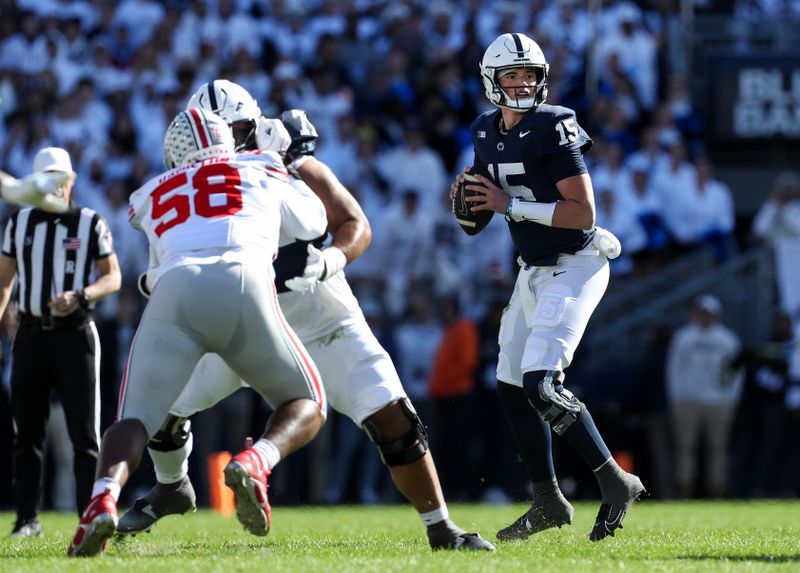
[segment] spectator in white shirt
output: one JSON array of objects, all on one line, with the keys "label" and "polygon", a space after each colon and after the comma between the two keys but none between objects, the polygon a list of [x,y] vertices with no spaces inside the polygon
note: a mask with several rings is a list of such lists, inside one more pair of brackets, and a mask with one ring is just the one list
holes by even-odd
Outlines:
[{"label": "spectator in white shirt", "polygon": [[139,46],[150,40],[156,27],[164,17],[165,11],[161,3],[150,0],[124,0],[115,11],[113,23],[114,27],[121,25],[128,29],[132,46]]},{"label": "spectator in white shirt", "polygon": [[302,93],[297,101],[289,102],[294,107],[305,110],[309,117],[313,122],[321,138],[327,136],[336,130],[336,123],[339,117],[352,112],[354,97],[352,90],[342,82],[337,70],[328,66],[315,66],[307,71],[311,81],[307,89]]},{"label": "spectator in white shirt", "polygon": [[666,164],[669,160],[668,155],[664,150],[659,139],[659,131],[654,125],[648,125],[642,129],[638,149],[627,156],[626,161],[629,165],[635,164],[646,166],[648,175],[652,175],[662,164]]},{"label": "spectator in white shirt", "polygon": [[617,236],[622,246],[622,254],[611,262],[611,272],[617,275],[624,275],[633,272],[633,256],[646,247],[647,243],[647,236],[635,214],[628,206],[619,202],[617,193],[607,189],[602,189],[598,193],[596,224],[609,230]]},{"label": "spectator in white shirt", "polygon": [[633,213],[646,235],[646,250],[650,253],[656,253],[664,250],[669,246],[670,238],[669,232],[664,222],[662,204],[651,182],[651,176],[652,166],[646,155],[639,155],[626,164],[628,168],[629,178],[623,182],[619,195],[621,199]]},{"label": "spectator in white shirt", "polygon": [[403,191],[409,188],[416,188],[421,181],[425,183],[423,194],[420,198],[421,209],[431,212],[435,211],[438,206],[441,191],[447,186],[447,175],[443,160],[439,154],[427,146],[424,133],[421,126],[413,121],[408,121],[404,127],[404,135],[402,144],[385,152],[378,157],[377,166],[380,173],[390,183],[390,190],[394,198],[399,197]]},{"label": "spectator in white shirt", "polygon": [[772,192],[767,200],[760,208],[753,221],[752,232],[756,238],[767,242],[773,247],[776,265],[776,276],[781,308],[792,316],[800,316],[800,267],[797,263],[800,258],[800,175],[795,172],[786,171],[778,175],[774,182]]},{"label": "spectator in white shirt", "polygon": [[619,26],[600,39],[594,52],[596,74],[604,72],[608,58],[613,54],[617,54],[623,71],[631,78],[635,85],[640,101],[645,109],[651,110],[656,103],[657,88],[656,45],[655,38],[642,26],[640,10],[631,4],[625,3],[618,6]]},{"label": "spectator in white shirt", "polygon": [[4,41],[0,47],[0,67],[20,72],[26,74],[37,73],[40,69],[40,63],[37,58],[29,58],[39,38],[40,27],[36,14],[32,12],[24,12],[21,16],[21,29]]},{"label": "spectator in white shirt", "polygon": [[687,214],[691,207],[690,191],[695,184],[696,178],[695,168],[687,159],[686,148],[682,140],[676,140],[669,148],[669,161],[665,164],[658,166],[653,176],[653,186],[661,204],[664,221],[672,236],[679,246],[685,248],[691,248],[696,240],[695,228]]},{"label": "spectator in white shirt", "polygon": [[406,315],[396,328],[394,334],[397,370],[406,391],[420,417],[429,420],[433,419],[432,410],[428,388],[428,383],[433,366],[436,350],[441,339],[442,330],[433,310],[431,296],[423,290],[416,290],[410,294]]},{"label": "spectator in white shirt", "polygon": [[695,185],[690,189],[688,218],[695,227],[694,233],[696,240],[710,246],[715,261],[720,262],[728,257],[733,246],[733,234],[735,223],[734,205],[730,188],[723,182],[714,178],[713,163],[707,158],[703,157],[695,161],[696,178]]},{"label": "spectator in white shirt", "polygon": [[758,211],[753,221],[752,231],[756,238],[764,240],[774,244],[784,238],[800,238],[800,175],[795,172],[787,171],[781,173],[776,177],[771,194]]},{"label": "spectator in white shirt", "polygon": [[392,261],[385,270],[386,296],[385,304],[391,315],[396,316],[403,311],[410,288],[418,281],[431,278],[434,270],[434,262],[429,256],[432,246],[432,210],[426,211],[422,208],[420,194],[411,188],[402,193],[402,199],[393,201],[380,229],[373,229],[374,237],[372,247],[380,253],[383,261]]},{"label": "spectator in white shirt", "polygon": [[742,372],[732,371],[730,366],[742,347],[738,336],[721,322],[722,306],[719,300],[711,295],[703,295],[695,299],[689,322],[675,332],[671,341],[667,356],[666,367],[667,392],[676,443],[676,480],[681,497],[693,497],[695,490],[697,449],[702,435],[706,442],[706,493],[712,497],[722,497],[726,491],[730,431],[742,388]]}]

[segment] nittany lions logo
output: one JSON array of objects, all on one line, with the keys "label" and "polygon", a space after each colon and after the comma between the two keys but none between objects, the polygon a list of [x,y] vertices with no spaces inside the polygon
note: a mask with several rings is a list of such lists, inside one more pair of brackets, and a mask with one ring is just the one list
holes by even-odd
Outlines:
[{"label": "nittany lions logo", "polygon": [[497,150],[499,151],[503,151],[504,149],[504,144],[501,140],[501,142],[498,142],[497,146]]}]

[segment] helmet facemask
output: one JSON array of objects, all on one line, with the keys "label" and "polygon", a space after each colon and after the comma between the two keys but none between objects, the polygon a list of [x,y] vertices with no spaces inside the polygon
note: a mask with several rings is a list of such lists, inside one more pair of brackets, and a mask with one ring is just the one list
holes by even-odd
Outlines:
[{"label": "helmet facemask", "polygon": [[257,126],[255,120],[238,120],[229,124],[234,139],[235,151],[240,152],[240,151],[257,149],[256,136],[256,130]]},{"label": "helmet facemask", "polygon": [[[526,65],[507,68],[502,68],[495,70],[493,82],[500,94],[497,105],[518,111],[526,111],[536,107],[545,101],[548,92],[547,87],[547,71],[546,66],[538,65]],[[500,82],[501,77],[511,69],[532,69],[536,76],[536,83],[534,86],[528,85],[509,86],[501,87]],[[524,93],[526,90],[533,93]]]}]

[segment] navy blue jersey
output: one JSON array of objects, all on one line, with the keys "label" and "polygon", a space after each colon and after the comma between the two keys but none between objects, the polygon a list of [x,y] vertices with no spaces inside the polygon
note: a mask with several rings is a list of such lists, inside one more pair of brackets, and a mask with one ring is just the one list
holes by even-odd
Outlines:
[{"label": "navy blue jersey", "polygon": [[[500,134],[500,110],[489,111],[479,116],[471,126],[476,162],[487,165],[495,181],[510,196],[549,204],[563,199],[556,186],[557,181],[587,172],[580,155],[593,144],[586,132],[578,124],[573,110],[564,107],[542,104],[525,114],[521,121],[505,134]],[[588,245],[595,231],[556,228],[529,221],[515,221],[507,219],[514,246],[525,263],[540,266],[555,265],[559,253],[573,254]]]}]

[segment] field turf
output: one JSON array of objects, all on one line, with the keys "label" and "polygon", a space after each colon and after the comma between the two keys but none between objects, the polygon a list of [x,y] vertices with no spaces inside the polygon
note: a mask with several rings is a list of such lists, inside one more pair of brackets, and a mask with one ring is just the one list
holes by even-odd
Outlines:
[{"label": "field turf", "polygon": [[[481,554],[439,551],[434,553],[428,548],[424,529],[409,506],[273,508],[273,529],[266,538],[256,538],[243,531],[234,517],[226,518],[206,510],[182,517],[167,517],[149,533],[121,542],[112,542],[105,558],[68,559],[65,552],[78,521],[73,514],[46,513],[40,516],[46,536],[38,539],[12,540],[4,533],[0,539],[0,572],[108,571],[117,573],[252,572],[288,572],[319,573],[331,571],[420,573],[425,572],[491,572],[495,571],[576,573],[593,572],[665,572],[800,571],[800,501],[663,503],[647,501],[636,504],[617,536],[594,544],[586,539],[598,507],[596,503],[577,503],[574,525],[542,533],[522,542],[496,543],[498,552]],[[526,506],[452,505],[450,514],[463,526],[493,540],[495,532],[521,514]],[[14,515],[3,512],[0,521],[10,531]]]}]

